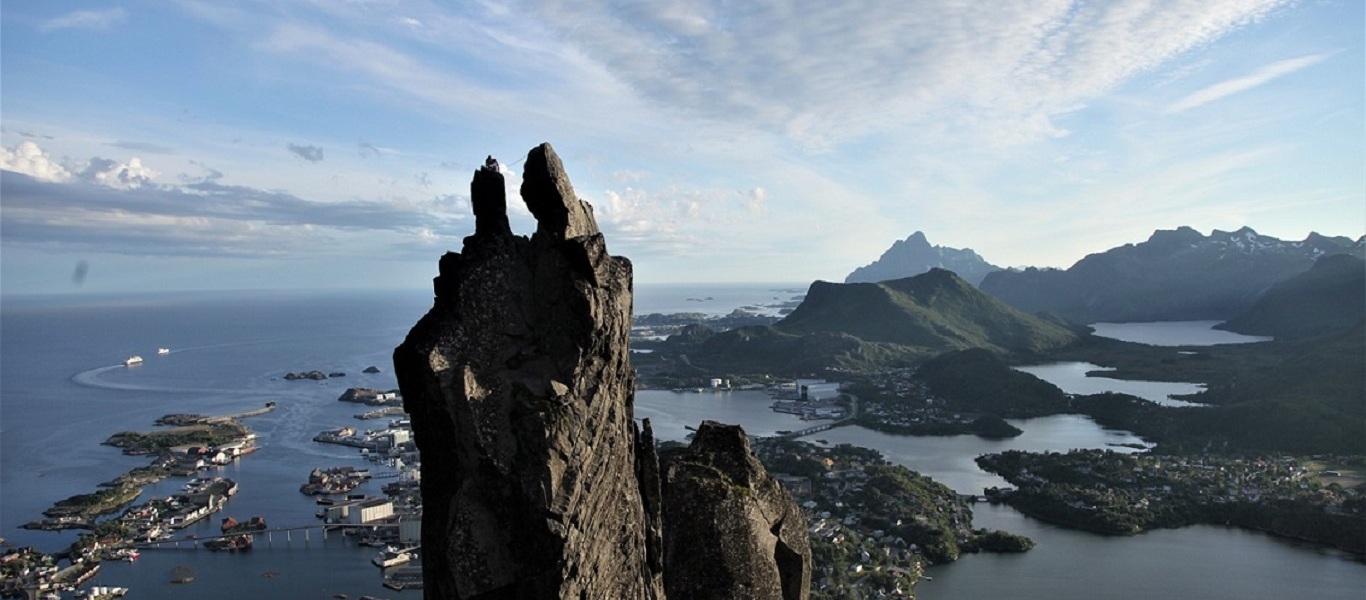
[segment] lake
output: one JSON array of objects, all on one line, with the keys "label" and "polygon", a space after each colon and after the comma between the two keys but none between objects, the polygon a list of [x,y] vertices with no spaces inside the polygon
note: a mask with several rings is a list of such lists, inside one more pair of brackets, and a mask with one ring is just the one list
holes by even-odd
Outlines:
[{"label": "lake", "polygon": [[1095,335],[1125,341],[1157,346],[1204,346],[1224,344],[1252,343],[1271,340],[1274,338],[1262,336],[1249,336],[1212,328],[1223,321],[1172,321],[1168,322],[1142,322],[1114,323],[1100,322],[1091,324]]},{"label": "lake", "polygon": [[1196,403],[1170,398],[1171,395],[1192,394],[1204,391],[1205,386],[1201,384],[1176,382],[1161,382],[1134,380],[1124,380],[1094,376],[1087,373],[1115,370],[1084,362],[1062,362],[1048,364],[1014,367],[1019,371],[1029,373],[1054,385],[1069,394],[1086,395],[1110,392],[1130,394],[1166,406],[1202,406]]},{"label": "lake", "polygon": [[[1114,369],[1083,362],[1063,362],[1016,367],[1018,371],[1026,372],[1049,382],[1070,394],[1085,395],[1109,392],[1129,394],[1166,406],[1185,407],[1202,405],[1196,403],[1175,399],[1169,396],[1195,394],[1204,391],[1205,385],[1193,383],[1122,380],[1087,374]],[[1160,346],[1207,346],[1223,344],[1254,343],[1273,339],[1268,337],[1249,336],[1211,329],[1221,321],[1175,321],[1171,322],[1093,323],[1095,335],[1129,342]]]}]

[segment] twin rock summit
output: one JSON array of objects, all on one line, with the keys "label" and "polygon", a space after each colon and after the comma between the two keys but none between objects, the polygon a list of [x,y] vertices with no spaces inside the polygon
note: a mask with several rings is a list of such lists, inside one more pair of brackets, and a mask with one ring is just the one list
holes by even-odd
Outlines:
[{"label": "twin rock summit", "polygon": [[807,598],[811,575],[811,555],[802,511],[752,454],[741,428],[704,421],[688,449],[658,454],[648,420],[638,427],[634,418],[634,378],[628,346],[632,312],[632,266],[628,259],[609,255],[589,205],[576,197],[559,157],[547,143],[527,154],[520,194],[538,224],[530,238],[513,234],[507,221],[505,177],[494,168],[476,170],[470,189],[477,227],[458,253],[445,253],[434,281],[435,304],[394,351],[395,370],[423,460],[423,578],[427,599],[501,598],[654,599]]}]

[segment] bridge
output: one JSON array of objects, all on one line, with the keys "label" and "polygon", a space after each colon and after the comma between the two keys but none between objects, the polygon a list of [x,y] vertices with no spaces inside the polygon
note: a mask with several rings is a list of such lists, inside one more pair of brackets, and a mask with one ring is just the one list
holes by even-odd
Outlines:
[{"label": "bridge", "polygon": [[305,543],[310,542],[312,530],[320,530],[322,540],[326,540],[329,530],[392,528],[400,527],[397,523],[380,523],[376,524],[325,524],[284,527],[207,536],[196,535],[143,542],[133,542],[128,546],[139,549],[164,549],[179,548],[186,544],[193,549],[203,542],[234,537],[245,534],[251,535],[258,541],[263,534],[268,544],[272,542],[274,534],[278,533],[282,534],[286,543],[292,542],[294,533],[301,533]]},{"label": "bridge", "polygon": [[780,439],[787,440],[794,439],[815,433],[828,430],[835,427],[853,424],[858,415],[858,398],[851,394],[846,394],[851,401],[849,414],[840,419],[808,427],[804,429],[783,434],[775,435],[770,439]]}]

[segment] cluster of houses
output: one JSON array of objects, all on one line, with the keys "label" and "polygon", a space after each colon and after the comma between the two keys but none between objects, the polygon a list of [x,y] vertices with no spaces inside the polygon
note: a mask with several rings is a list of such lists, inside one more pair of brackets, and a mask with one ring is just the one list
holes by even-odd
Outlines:
[{"label": "cluster of houses", "polygon": [[[1052,493],[1065,494],[1069,491],[1039,473],[1072,472],[1112,499],[1121,499],[1133,509],[1145,509],[1152,505],[1170,506],[1174,503],[1190,503],[1196,505],[1296,501],[1319,507],[1325,512],[1338,514],[1343,512],[1344,503],[1362,494],[1356,489],[1321,485],[1306,475],[1308,471],[1294,457],[1271,458],[1236,458],[1213,455],[1171,456],[1119,453],[1090,450],[1042,455],[1025,455],[1018,468],[1001,473],[1022,487],[1048,488]],[[1096,510],[1089,498],[1078,497],[1067,499],[1069,507],[1084,510]]]},{"label": "cluster of houses", "polygon": [[371,478],[370,470],[347,466],[325,469],[315,468],[310,474],[307,482],[301,485],[300,492],[307,495],[328,495],[345,494],[349,492]]},{"label": "cluster of houses", "polygon": [[[325,470],[315,468],[306,487],[313,486],[314,494],[325,496],[350,492],[361,482],[372,477],[394,479],[381,487],[384,497],[349,493],[343,501],[324,497],[317,500],[322,507],[316,515],[329,525],[348,525],[348,534],[356,537],[364,544],[408,548],[420,543],[422,507],[420,492],[421,468],[420,455],[412,439],[411,422],[406,417],[391,420],[386,428],[358,433],[350,426],[321,434],[314,441],[342,444],[360,448],[361,455],[367,460],[390,469],[372,475],[370,470],[348,466]],[[344,482],[341,486],[322,491],[336,482]],[[406,587],[416,587],[411,581]]]},{"label": "cluster of houses", "polygon": [[136,541],[154,541],[169,538],[172,531],[184,528],[205,518],[222,509],[229,498],[237,493],[238,484],[232,480],[221,477],[197,478],[187,483],[182,493],[156,499],[125,509],[119,519],[129,532],[124,538]]},{"label": "cluster of houses", "polygon": [[406,419],[392,420],[387,428],[358,432],[356,428],[348,426],[321,432],[312,439],[316,442],[338,444],[362,449],[367,451],[385,453],[395,450],[400,450],[406,444],[411,443],[412,435],[410,422]]},{"label": "cluster of houses", "polygon": [[[790,454],[795,450],[807,465],[818,465],[819,473],[808,476],[775,472],[771,473],[805,510],[808,520],[808,533],[813,544],[825,544],[845,548],[841,554],[849,558],[848,563],[821,565],[813,576],[813,587],[837,597],[852,594],[859,597],[913,597],[914,583],[921,577],[924,564],[917,544],[895,533],[867,526],[863,515],[852,500],[862,492],[868,480],[864,467],[883,462],[873,457],[853,454],[837,448],[826,448],[800,443],[795,446],[760,446],[755,449],[767,464],[775,454]],[[899,517],[889,522],[896,527],[902,524]],[[904,517],[914,519],[918,516],[907,513]]]},{"label": "cluster of houses", "polygon": [[192,476],[200,471],[228,464],[241,457],[256,450],[256,433],[249,433],[242,439],[213,447],[193,446],[185,448],[183,452],[172,452],[171,457],[174,461],[171,467],[171,474],[178,476]]}]

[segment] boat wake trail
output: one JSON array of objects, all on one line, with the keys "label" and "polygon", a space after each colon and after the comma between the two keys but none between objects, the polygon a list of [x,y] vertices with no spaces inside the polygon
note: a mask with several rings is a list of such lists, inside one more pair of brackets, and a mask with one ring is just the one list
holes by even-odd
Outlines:
[{"label": "boat wake trail", "polygon": [[258,392],[250,390],[238,389],[181,388],[130,383],[114,382],[101,379],[101,375],[119,369],[130,368],[123,365],[113,365],[93,369],[75,374],[69,379],[74,383],[86,387],[98,389],[163,393],[225,394],[230,395],[254,395]]}]

